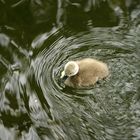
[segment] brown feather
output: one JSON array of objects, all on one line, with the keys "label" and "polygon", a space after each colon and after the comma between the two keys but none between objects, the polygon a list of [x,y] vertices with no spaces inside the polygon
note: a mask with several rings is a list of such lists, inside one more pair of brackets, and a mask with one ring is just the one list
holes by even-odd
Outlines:
[{"label": "brown feather", "polygon": [[94,59],[88,58],[83,59],[78,61],[74,61],[78,64],[79,68],[79,72],[75,75],[71,77],[68,78],[65,82],[66,85],[73,87],[84,87],[93,85],[100,79],[102,79],[106,77],[109,73],[109,72],[108,68],[106,64],[100,61]]}]

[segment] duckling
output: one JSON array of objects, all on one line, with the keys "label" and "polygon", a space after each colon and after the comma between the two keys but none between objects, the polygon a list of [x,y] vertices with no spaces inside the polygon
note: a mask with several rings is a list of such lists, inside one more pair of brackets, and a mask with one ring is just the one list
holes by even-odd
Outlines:
[{"label": "duckling", "polygon": [[86,58],[81,60],[75,61],[70,61],[65,65],[64,70],[61,74],[61,79],[65,80],[64,81],[64,84],[70,87],[79,88],[85,87],[92,86],[99,80],[103,79],[108,76],[109,72],[108,68],[106,64],[98,60],[90,58]]}]

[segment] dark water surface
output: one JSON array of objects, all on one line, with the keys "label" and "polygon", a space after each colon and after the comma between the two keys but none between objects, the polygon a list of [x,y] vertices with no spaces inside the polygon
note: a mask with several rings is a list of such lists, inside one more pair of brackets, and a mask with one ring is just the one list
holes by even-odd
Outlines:
[{"label": "dark water surface", "polygon": [[[140,140],[140,67],[139,63],[140,45],[140,2],[136,0],[132,1],[130,0],[121,2],[107,1],[99,0],[101,1],[90,0],[86,1],[60,1],[50,0],[12,1],[0,0],[0,89],[0,140],[90,140]],[[60,75],[65,64],[70,60],[75,60],[84,58],[89,57],[98,59],[108,64],[110,72],[109,77],[97,84],[93,88],[87,89],[75,89],[67,87],[60,81]]]}]

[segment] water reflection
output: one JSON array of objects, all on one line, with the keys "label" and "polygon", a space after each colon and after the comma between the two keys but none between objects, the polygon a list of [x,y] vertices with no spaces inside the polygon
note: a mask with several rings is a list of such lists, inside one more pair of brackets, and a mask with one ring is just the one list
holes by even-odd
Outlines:
[{"label": "water reflection", "polygon": [[[96,139],[94,140],[113,139],[140,139],[139,130],[139,119],[140,115],[139,110],[139,82],[140,78],[139,71],[139,50],[140,38],[139,13],[139,6],[136,7],[130,15],[131,19],[129,28],[109,27],[102,27],[94,28],[90,25],[86,24],[88,26],[87,30],[78,32],[68,26],[54,27],[50,31],[43,33],[33,33],[29,40],[23,32],[21,39],[16,38],[16,34],[14,38],[9,32],[5,33],[0,33],[0,117],[0,139],[8,140],[9,139],[36,139],[34,140],[43,139],[85,140]],[[70,60],[76,60],[86,57],[96,58],[103,61],[109,65],[110,73],[109,77],[104,81],[102,81],[94,86],[93,88],[80,90],[67,87],[62,83],[60,81],[60,75],[64,65]],[[67,1],[70,2],[70,6],[79,7],[80,4],[77,2]],[[14,7],[18,7],[21,3],[13,3]],[[17,31],[8,28],[12,33]],[[86,4],[85,11],[89,8]],[[37,6],[41,5],[38,0]],[[41,20],[40,18],[36,18],[36,20]],[[3,32],[3,28],[0,28]],[[25,43],[21,43],[25,40]]]},{"label": "water reflection", "polygon": [[[129,138],[132,133],[133,129],[129,129],[129,124],[131,127],[131,112],[129,112],[129,108],[137,92],[137,88],[138,82],[135,78],[137,77],[137,71],[135,65],[137,63],[136,48],[133,41],[130,43],[125,40],[134,36],[128,35],[122,35],[121,37],[119,32],[115,34],[112,33],[112,29],[105,29],[107,28],[101,30],[97,28],[89,32],[86,32],[75,35],[72,37],[64,37],[62,33],[61,37],[56,35],[56,41],[48,47],[41,47],[43,48],[32,61],[31,66],[33,66],[35,77],[35,79],[40,87],[40,92],[45,99],[49,104],[48,109],[52,110],[51,114],[53,118],[50,117],[50,121],[54,120],[59,118],[60,123],[62,123],[67,130],[66,132],[63,130],[67,136],[71,135],[72,139],[83,139],[92,137],[96,139],[102,139],[106,138],[111,139],[117,137],[121,137],[127,132],[129,132],[126,138]],[[87,57],[87,56],[97,58],[105,61],[110,67],[111,74],[109,78],[105,81],[96,86],[92,89],[84,90],[77,90],[69,88],[63,88],[59,82],[60,73],[65,63],[70,60],[82,58]],[[119,132],[124,129],[122,126],[123,124],[126,130],[121,135]],[[71,132],[71,129],[79,134],[77,135]],[[58,116],[56,118],[55,113],[57,112]],[[47,42],[42,45],[46,45]],[[113,122],[111,124],[107,122]],[[96,124],[96,127],[93,126]],[[69,119],[69,121],[65,120]],[[88,125],[88,129],[86,128]],[[75,127],[74,122],[76,125]]]}]

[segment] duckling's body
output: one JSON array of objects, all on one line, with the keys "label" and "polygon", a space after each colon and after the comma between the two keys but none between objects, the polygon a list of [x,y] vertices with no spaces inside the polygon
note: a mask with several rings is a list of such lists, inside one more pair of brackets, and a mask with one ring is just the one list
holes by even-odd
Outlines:
[{"label": "duckling's body", "polygon": [[68,86],[73,87],[85,87],[94,85],[97,81],[106,77],[109,73],[109,72],[108,68],[106,64],[100,61],[94,59],[88,58],[83,59],[78,61],[73,61],[71,62],[76,63],[76,65],[78,65],[79,69],[78,67],[78,71],[77,73],[73,75],[69,75],[68,72],[71,71],[72,67],[69,67],[69,61],[66,65],[64,71],[66,76],[67,74],[68,78],[67,78],[64,83]]}]

